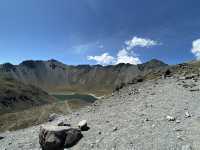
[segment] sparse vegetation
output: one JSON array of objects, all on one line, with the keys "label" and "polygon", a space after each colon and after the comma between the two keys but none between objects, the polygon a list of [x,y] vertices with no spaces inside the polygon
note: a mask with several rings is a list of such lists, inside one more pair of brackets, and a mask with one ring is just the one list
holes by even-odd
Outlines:
[{"label": "sparse vegetation", "polygon": [[75,108],[80,107],[75,105],[77,104],[73,104],[69,105],[66,101],[64,102],[56,103],[39,106],[24,110],[11,113],[7,113],[2,115],[0,115],[0,132],[8,130],[15,130],[24,128],[43,123],[47,121],[48,119],[49,114],[54,113],[62,114],[66,114],[72,111],[71,108]]},{"label": "sparse vegetation", "polygon": [[32,85],[28,85],[16,80],[11,77],[7,76],[8,77],[2,76],[0,78],[0,114],[8,113],[13,112],[20,111],[24,109],[30,108],[34,106],[38,106],[54,102],[55,98],[52,97],[47,93],[41,89],[36,87]]}]

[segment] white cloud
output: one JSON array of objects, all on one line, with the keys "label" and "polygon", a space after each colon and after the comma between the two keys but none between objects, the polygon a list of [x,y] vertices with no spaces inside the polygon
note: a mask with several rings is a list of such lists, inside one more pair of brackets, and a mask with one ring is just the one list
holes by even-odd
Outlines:
[{"label": "white cloud", "polygon": [[136,36],[134,37],[130,40],[129,40],[124,43],[128,46],[126,47],[128,51],[129,50],[130,50],[135,47],[147,47],[147,48],[151,46],[159,45],[159,42],[149,39],[145,38],[141,38]]},{"label": "white cloud", "polygon": [[88,60],[93,60],[97,62],[97,64],[106,65],[115,63],[114,62],[114,57],[110,55],[108,54],[110,53],[103,53],[102,55],[96,56],[88,56]]},{"label": "white cloud", "polygon": [[127,49],[123,49],[119,51],[116,57],[116,58],[110,55],[108,54],[110,53],[103,53],[102,55],[96,56],[87,56],[88,60],[92,60],[96,61],[97,64],[106,65],[112,64],[127,63],[137,65],[135,64],[140,64],[141,62],[141,60],[134,54],[129,51],[125,50]]},{"label": "white cloud", "polygon": [[196,59],[200,60],[200,39],[198,39],[194,41],[193,40],[191,52],[195,55]]},{"label": "white cloud", "polygon": [[135,64],[140,64],[141,62],[141,60],[136,56],[135,56],[129,52],[125,49],[123,49],[119,51],[117,55],[117,57],[116,64],[123,63],[127,63],[137,65]]},{"label": "white cloud", "polygon": [[134,52],[133,48],[136,47],[148,47],[146,48],[160,44],[159,43],[159,42],[149,39],[144,38],[140,38],[136,36],[134,37],[130,40],[126,41],[125,42],[126,47],[118,52],[117,57],[116,64],[121,63],[127,63],[134,64],[134,65],[142,63],[140,59]]},{"label": "white cloud", "polygon": [[[125,41],[125,48],[119,50],[116,57],[109,55],[109,53],[103,53],[102,55],[96,56],[88,56],[88,60],[93,60],[97,62],[97,64],[100,64],[105,65],[112,64],[127,63],[137,65],[135,64],[140,64],[142,63],[140,59],[135,53],[133,49],[133,48],[138,47],[144,47],[148,48],[152,46],[160,45],[160,43],[156,41],[149,39],[145,38],[141,38],[134,36],[131,40]],[[99,42],[98,45],[100,45]],[[200,57],[200,52],[199,54]],[[198,50],[200,51],[200,49]]]}]

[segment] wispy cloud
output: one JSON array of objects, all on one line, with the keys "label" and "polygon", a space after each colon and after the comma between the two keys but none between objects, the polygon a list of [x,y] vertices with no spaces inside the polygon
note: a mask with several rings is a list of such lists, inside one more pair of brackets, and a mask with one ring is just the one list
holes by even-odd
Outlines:
[{"label": "wispy cloud", "polygon": [[192,43],[192,47],[191,51],[195,56],[197,60],[200,60],[200,39],[196,39],[198,40],[194,40]]},{"label": "wispy cloud", "polygon": [[136,36],[134,37],[130,40],[126,41],[125,43],[127,47],[125,48],[128,50],[133,49],[135,47],[147,47],[147,48],[152,46],[159,45],[159,42],[149,39],[145,38],[141,38]]},{"label": "wispy cloud", "polygon": [[107,65],[115,63],[114,62],[115,58],[108,53],[103,53],[102,55],[96,56],[88,56],[88,60],[93,60],[97,62],[97,64]]}]

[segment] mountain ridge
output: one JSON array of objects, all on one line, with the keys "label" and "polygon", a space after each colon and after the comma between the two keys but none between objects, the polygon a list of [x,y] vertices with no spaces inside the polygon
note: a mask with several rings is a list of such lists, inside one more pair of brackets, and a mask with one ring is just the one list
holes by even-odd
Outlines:
[{"label": "mountain ridge", "polygon": [[162,70],[168,66],[168,65],[158,60],[154,59],[143,64],[136,65],[126,64],[120,63],[122,64],[104,66],[100,65],[77,65],[75,66],[71,65],[67,65],[61,62],[54,59],[49,60],[45,61],[38,60],[34,61],[32,60],[28,60],[24,61],[18,65],[13,65],[9,63],[4,64],[0,65],[0,73],[2,73],[12,77],[24,83],[28,84],[32,84],[41,88],[49,92],[66,91],[70,91],[87,92],[101,94],[107,93],[105,94],[111,93],[114,88],[118,85],[131,82],[135,77],[139,76],[143,76],[149,73],[149,71]]}]

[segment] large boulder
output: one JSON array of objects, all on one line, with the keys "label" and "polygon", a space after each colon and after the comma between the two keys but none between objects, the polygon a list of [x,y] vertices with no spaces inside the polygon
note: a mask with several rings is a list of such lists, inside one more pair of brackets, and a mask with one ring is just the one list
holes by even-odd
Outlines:
[{"label": "large boulder", "polygon": [[81,139],[82,135],[80,130],[71,128],[66,126],[61,126],[47,125],[43,125],[42,127],[41,125],[39,136],[39,142],[41,146],[42,150],[61,150],[66,147],[70,147],[77,143],[80,139]]},{"label": "large boulder", "polygon": [[66,148],[74,146],[79,140],[83,137],[80,130],[71,128],[72,129],[70,129],[65,133],[67,134],[66,137],[64,147]]},{"label": "large boulder", "polygon": [[39,136],[39,142],[41,146],[42,150],[61,150],[63,148],[65,141],[66,135],[66,131],[70,128],[59,126],[47,125],[43,125],[42,127],[41,125]]}]

